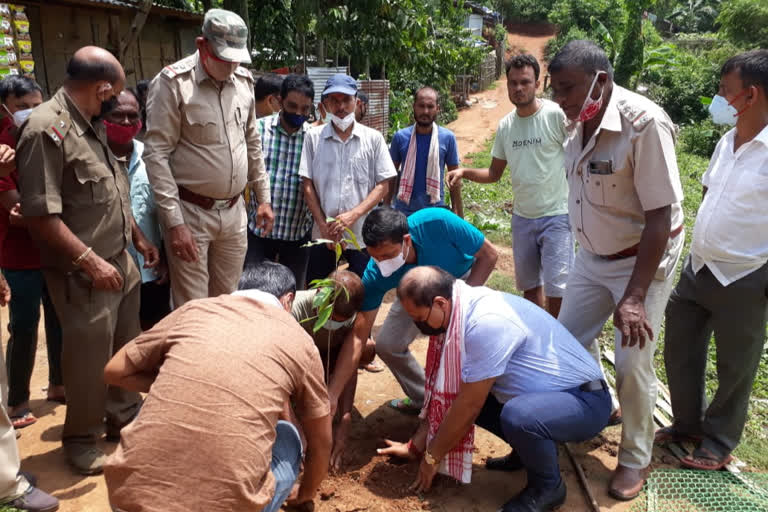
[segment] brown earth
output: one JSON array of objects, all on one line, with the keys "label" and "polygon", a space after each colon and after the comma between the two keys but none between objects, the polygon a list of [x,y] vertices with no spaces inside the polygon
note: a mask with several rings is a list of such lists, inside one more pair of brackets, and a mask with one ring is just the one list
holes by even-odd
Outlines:
[{"label": "brown earth", "polygon": [[[318,512],[351,512],[356,511],[389,512],[427,510],[459,512],[496,510],[526,485],[523,473],[498,473],[486,471],[483,466],[484,458],[508,453],[508,445],[479,428],[476,437],[475,470],[471,485],[461,486],[441,476],[436,479],[432,490],[421,497],[407,490],[416,473],[415,464],[403,464],[376,454],[376,448],[385,437],[405,441],[416,426],[416,419],[396,412],[385,405],[390,399],[402,396],[402,392],[389,370],[378,374],[364,373],[360,375],[348,450],[343,473],[329,477],[322,485],[316,503]],[[32,409],[39,419],[37,423],[24,429],[18,442],[23,469],[38,475],[40,488],[56,495],[61,501],[61,512],[100,512],[109,510],[105,482],[102,476],[84,477],[75,475],[64,462],[60,441],[66,406],[45,402],[43,389],[48,379],[43,330],[32,380]],[[602,511],[629,511],[629,505],[612,500],[605,491],[614,466],[620,429],[613,426],[591,441],[572,446],[577,459],[583,467]],[[466,153],[481,149],[483,141],[492,134],[498,122],[510,109],[503,78],[494,89],[478,94],[479,103],[460,113],[459,120],[450,126],[459,138],[462,151]],[[571,464],[561,452],[561,467],[569,490],[567,503],[561,510],[577,512],[590,510]],[[539,57],[549,35],[510,34],[509,41],[515,48],[525,48]],[[512,273],[511,250],[504,248],[498,271]],[[411,346],[417,358],[424,363],[427,339],[420,338]],[[391,293],[377,319],[374,334],[380,328],[392,299]],[[672,460],[670,456],[659,452],[654,456],[654,465],[664,465]],[[102,447],[110,453],[114,448],[114,444],[103,442]],[[7,309],[0,313],[7,319]]]}]

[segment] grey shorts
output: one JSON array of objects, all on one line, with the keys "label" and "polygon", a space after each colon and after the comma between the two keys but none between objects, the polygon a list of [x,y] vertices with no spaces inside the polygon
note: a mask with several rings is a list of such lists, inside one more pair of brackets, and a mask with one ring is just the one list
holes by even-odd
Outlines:
[{"label": "grey shorts", "polygon": [[574,242],[567,214],[529,219],[513,214],[511,225],[516,283],[519,290],[526,291],[543,286],[545,296],[558,298],[563,297],[569,273],[574,261]]}]

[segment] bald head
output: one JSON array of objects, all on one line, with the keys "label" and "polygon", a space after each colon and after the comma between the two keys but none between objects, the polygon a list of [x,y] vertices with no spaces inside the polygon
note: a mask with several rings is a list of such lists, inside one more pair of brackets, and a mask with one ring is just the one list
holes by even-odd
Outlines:
[{"label": "bald head", "polygon": [[87,46],[77,50],[67,65],[67,77],[69,82],[94,82],[103,81],[112,84],[125,82],[125,75],[122,67],[117,59],[108,51],[102,48],[94,46]]},{"label": "bald head", "polygon": [[420,266],[414,268],[407,272],[401,280],[397,290],[398,298],[403,302],[407,301],[418,307],[430,307],[436,297],[442,297],[450,301],[452,297],[452,293],[455,277],[449,273],[435,266]]},{"label": "bald head", "polygon": [[352,317],[361,308],[364,298],[364,289],[360,277],[351,271],[341,270],[332,273],[329,277],[336,283],[336,289],[346,290],[346,294],[343,290],[334,302],[333,315],[340,318],[345,319]]}]

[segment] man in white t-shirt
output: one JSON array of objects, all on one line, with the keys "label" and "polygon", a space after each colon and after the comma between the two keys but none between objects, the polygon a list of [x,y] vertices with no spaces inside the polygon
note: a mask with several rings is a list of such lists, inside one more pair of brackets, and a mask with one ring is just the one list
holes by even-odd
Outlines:
[{"label": "man in white t-shirt", "polygon": [[493,183],[500,180],[506,167],[509,167],[514,196],[512,228],[516,284],[524,293],[525,298],[544,308],[557,318],[574,256],[573,241],[568,216],[568,187],[564,170],[563,142],[566,138],[565,117],[559,106],[553,102],[536,97],[540,70],[537,60],[531,55],[523,54],[511,58],[506,65],[509,100],[517,107],[500,121],[492,151],[492,163],[489,169],[473,169],[463,168],[447,173],[448,186],[452,188],[463,178],[480,183]]},{"label": "man in white t-shirt", "polygon": [[[702,180],[704,197],[696,217],[689,258],[667,305],[664,353],[675,424],[656,432],[657,441],[694,439],[697,449],[681,462],[689,468],[717,470],[730,460],[730,454],[738,445],[746,421],[751,391],[764,349],[768,316],[768,234],[765,201],[768,195],[768,49],[745,52],[729,59],[722,68],[718,93],[709,109],[715,123],[736,125],[719,142]],[[718,386],[711,403],[707,404],[705,382],[708,348],[713,332],[717,351],[716,363]]]}]

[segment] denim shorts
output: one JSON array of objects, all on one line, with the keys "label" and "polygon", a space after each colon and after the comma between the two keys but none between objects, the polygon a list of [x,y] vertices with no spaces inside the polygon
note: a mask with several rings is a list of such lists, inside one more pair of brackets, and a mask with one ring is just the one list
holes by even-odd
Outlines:
[{"label": "denim shorts", "polygon": [[526,291],[542,286],[546,297],[563,298],[569,273],[574,262],[574,242],[567,214],[529,219],[513,214],[511,223],[516,284],[519,290]]}]

